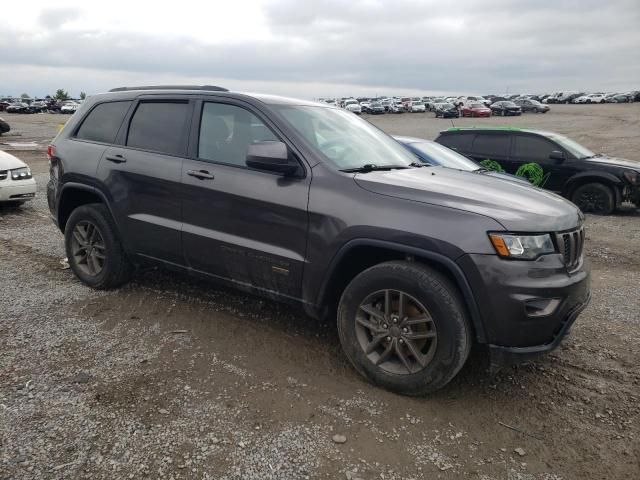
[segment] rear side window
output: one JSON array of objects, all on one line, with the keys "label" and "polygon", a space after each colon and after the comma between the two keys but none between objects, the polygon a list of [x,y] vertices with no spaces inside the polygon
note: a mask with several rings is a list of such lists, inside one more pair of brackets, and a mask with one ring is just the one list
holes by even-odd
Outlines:
[{"label": "rear side window", "polygon": [[486,158],[499,157],[505,157],[509,155],[510,141],[510,136],[497,134],[478,134],[473,143],[473,151],[474,155],[483,155],[488,157]]},{"label": "rear side window", "polygon": [[562,150],[550,142],[542,138],[530,136],[516,136],[515,141],[514,156],[521,159],[539,160],[548,159],[553,150]]},{"label": "rear side window", "polygon": [[186,145],[186,124],[188,120],[189,106],[188,101],[162,101],[164,102],[155,101],[151,102],[141,102],[135,112],[130,123],[127,142],[127,146],[173,155],[184,154]]},{"label": "rear side window", "polygon": [[442,135],[435,141],[450,148],[461,152],[470,151],[472,142],[473,134],[455,134],[451,135]]},{"label": "rear side window", "polygon": [[122,101],[118,102],[111,102],[100,104],[93,108],[84,120],[76,134],[76,138],[90,141],[106,143],[113,143],[131,102],[129,101]]}]

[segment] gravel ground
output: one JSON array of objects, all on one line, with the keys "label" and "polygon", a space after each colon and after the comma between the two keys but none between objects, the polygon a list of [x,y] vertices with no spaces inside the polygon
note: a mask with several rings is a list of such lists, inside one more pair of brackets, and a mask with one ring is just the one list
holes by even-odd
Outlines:
[{"label": "gravel ground", "polygon": [[[82,286],[60,262],[63,256],[62,237],[49,219],[44,189],[49,174],[41,148],[13,152],[31,165],[39,185],[39,197],[20,209],[0,209],[0,479],[124,478],[299,479],[307,478],[541,480],[598,478],[615,479],[640,478],[640,298],[640,213],[629,209],[612,217],[587,217],[587,254],[593,268],[593,300],[561,347],[542,359],[488,376],[485,352],[475,351],[458,377],[445,389],[427,398],[403,398],[369,385],[354,373],[341,353],[334,326],[321,324],[286,306],[161,271],[142,271],[123,289],[100,293]],[[555,106],[549,115],[526,115],[511,121],[566,133],[595,149],[638,160],[640,104],[592,106]],[[34,142],[45,146],[65,117],[52,115],[7,116],[17,135],[0,138],[0,142]],[[372,121],[389,132],[432,138],[450,122],[419,114],[375,117]]]}]

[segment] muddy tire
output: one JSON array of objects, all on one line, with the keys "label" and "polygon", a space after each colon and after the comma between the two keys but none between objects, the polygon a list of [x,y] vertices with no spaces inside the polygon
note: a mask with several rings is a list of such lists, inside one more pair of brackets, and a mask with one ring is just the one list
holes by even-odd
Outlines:
[{"label": "muddy tire", "polygon": [[579,186],[574,192],[571,197],[572,202],[577,206],[585,213],[593,213],[599,215],[607,215],[612,213],[615,208],[615,195],[612,189],[601,183],[590,183]]},{"label": "muddy tire", "polygon": [[88,204],[77,208],[71,214],[65,227],[65,247],[69,265],[76,276],[85,284],[96,289],[107,289],[119,287],[130,279],[132,269],[132,265],[128,259],[120,241],[115,224],[106,206],[102,204]]},{"label": "muddy tire", "polygon": [[446,277],[427,266],[412,262],[392,261],[373,266],[356,276],[346,288],[339,303],[337,320],[339,337],[345,354],[357,371],[372,382],[397,393],[408,395],[424,395],[442,388],[457,374],[467,359],[472,343],[471,329],[464,304],[457,289]]}]

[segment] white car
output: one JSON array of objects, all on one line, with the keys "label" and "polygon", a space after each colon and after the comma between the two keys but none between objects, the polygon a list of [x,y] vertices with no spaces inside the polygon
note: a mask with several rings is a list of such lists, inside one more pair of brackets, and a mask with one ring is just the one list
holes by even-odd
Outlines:
[{"label": "white car", "polygon": [[73,114],[77,110],[80,105],[80,104],[73,102],[69,102],[62,106],[60,111],[63,113]]},{"label": "white car", "polygon": [[23,161],[8,153],[0,150],[0,203],[15,203],[20,204],[35,197],[37,188],[35,180],[32,175],[30,168]]},{"label": "white car", "polygon": [[344,108],[349,111],[358,115],[362,113],[362,109],[360,105],[357,101],[358,100],[352,99],[354,100],[346,100],[344,104]]},{"label": "white car", "polygon": [[421,101],[413,101],[409,103],[408,107],[408,111],[414,113],[421,113],[426,111],[426,107],[424,103]]},{"label": "white car", "polygon": [[573,103],[606,103],[606,94],[596,93],[598,94],[590,94],[581,96],[573,100]]}]

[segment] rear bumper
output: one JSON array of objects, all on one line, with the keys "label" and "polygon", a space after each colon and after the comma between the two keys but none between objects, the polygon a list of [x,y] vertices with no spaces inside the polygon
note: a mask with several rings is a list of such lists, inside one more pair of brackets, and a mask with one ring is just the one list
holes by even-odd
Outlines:
[{"label": "rear bumper", "polygon": [[484,341],[489,347],[497,361],[509,358],[513,360],[522,359],[552,350],[559,344],[577,317],[590,301],[590,272],[585,262],[576,272],[568,273],[560,254],[544,255],[535,261],[511,261],[502,259],[495,255],[464,255],[458,261],[469,282],[478,306],[484,329]]},{"label": "rear bumper", "polygon": [[0,202],[24,201],[34,198],[37,190],[36,180],[32,178],[27,180],[12,181],[10,180],[0,182]]}]

